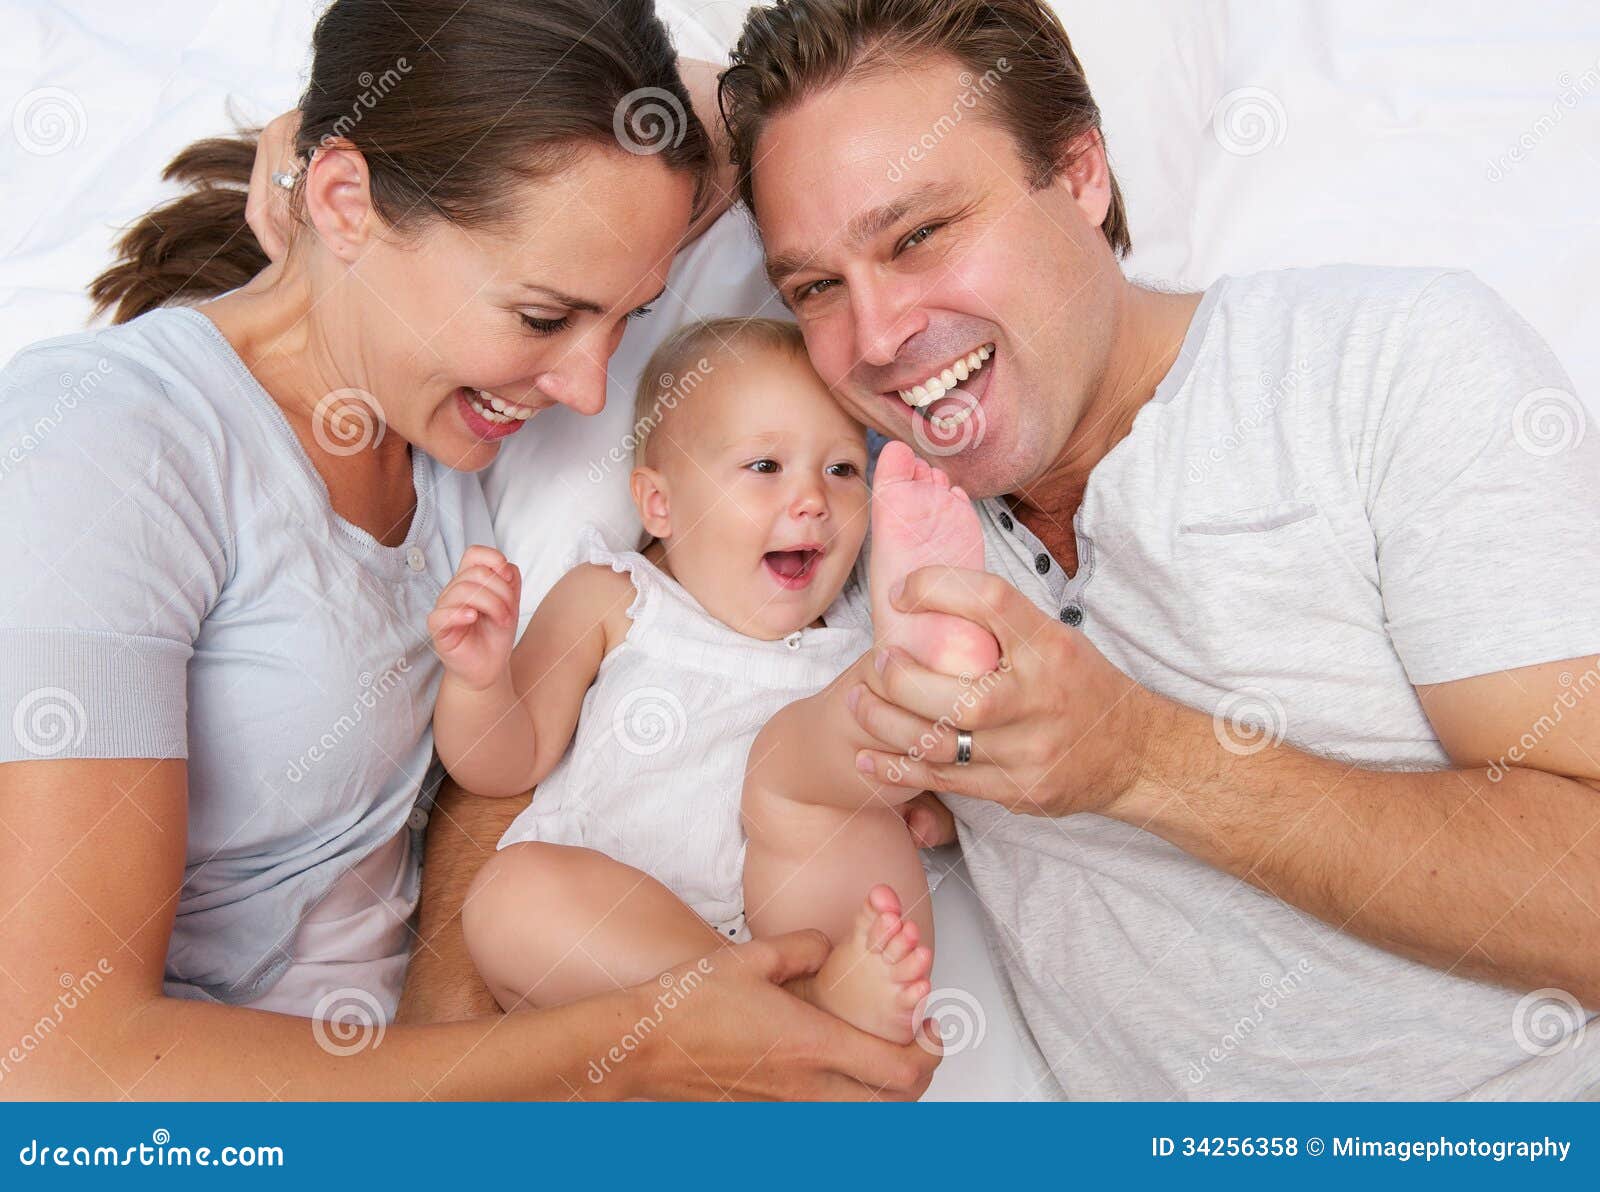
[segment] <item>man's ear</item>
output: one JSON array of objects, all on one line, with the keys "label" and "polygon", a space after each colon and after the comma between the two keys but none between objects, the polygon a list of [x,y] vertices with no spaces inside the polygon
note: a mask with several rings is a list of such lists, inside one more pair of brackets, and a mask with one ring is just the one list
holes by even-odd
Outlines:
[{"label": "man's ear", "polygon": [[1067,142],[1060,159],[1056,182],[1066,187],[1091,227],[1098,228],[1103,226],[1111,205],[1111,176],[1102,134],[1097,130],[1092,129]]},{"label": "man's ear", "polygon": [[634,469],[630,478],[631,492],[645,530],[654,538],[667,538],[671,532],[669,493],[665,477],[656,469],[642,466]]},{"label": "man's ear", "polygon": [[306,214],[322,242],[340,258],[349,261],[357,259],[374,232],[376,220],[371,201],[369,173],[364,156],[352,147],[337,144],[317,149],[307,167],[304,193]]}]

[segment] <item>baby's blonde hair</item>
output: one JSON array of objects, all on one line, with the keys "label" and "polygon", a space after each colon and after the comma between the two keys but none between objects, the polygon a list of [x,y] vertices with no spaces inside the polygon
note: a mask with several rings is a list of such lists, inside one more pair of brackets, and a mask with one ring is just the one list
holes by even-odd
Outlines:
[{"label": "baby's blonde hair", "polygon": [[651,434],[677,405],[689,397],[715,370],[718,357],[740,359],[740,351],[785,350],[807,361],[803,335],[793,322],[763,317],[723,317],[690,323],[672,334],[654,351],[640,378],[635,395],[633,433],[635,466],[644,466]]}]

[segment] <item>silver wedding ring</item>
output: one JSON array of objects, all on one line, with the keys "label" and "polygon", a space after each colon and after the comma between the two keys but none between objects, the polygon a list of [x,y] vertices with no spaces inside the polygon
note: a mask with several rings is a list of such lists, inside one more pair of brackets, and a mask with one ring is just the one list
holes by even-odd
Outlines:
[{"label": "silver wedding ring", "polygon": [[956,746],[955,765],[960,766],[965,766],[969,764],[972,758],[973,742],[973,736],[971,732],[966,730],[957,730],[956,737]]},{"label": "silver wedding ring", "polygon": [[297,179],[297,174],[286,171],[276,171],[271,174],[272,183],[284,189],[293,189]]}]

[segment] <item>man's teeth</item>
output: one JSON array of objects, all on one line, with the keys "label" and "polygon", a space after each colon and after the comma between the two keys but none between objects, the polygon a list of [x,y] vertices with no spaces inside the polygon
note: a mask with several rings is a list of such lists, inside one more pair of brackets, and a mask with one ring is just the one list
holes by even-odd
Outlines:
[{"label": "man's teeth", "polygon": [[986,344],[913,388],[898,390],[899,395],[908,405],[919,409],[936,400],[980,369],[993,354],[993,344]]},{"label": "man's teeth", "polygon": [[954,414],[945,417],[933,416],[929,418],[930,424],[942,433],[949,434],[968,421],[972,413],[972,407],[963,407]]},{"label": "man's teeth", "polygon": [[469,390],[469,402],[477,413],[491,423],[505,423],[525,421],[536,411],[529,407],[522,407],[509,403],[482,390]]}]

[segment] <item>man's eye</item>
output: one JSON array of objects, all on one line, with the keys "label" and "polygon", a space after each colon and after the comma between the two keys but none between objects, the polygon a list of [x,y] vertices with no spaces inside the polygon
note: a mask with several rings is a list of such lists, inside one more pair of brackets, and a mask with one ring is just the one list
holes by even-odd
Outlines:
[{"label": "man's eye", "polygon": [[906,237],[901,246],[902,250],[924,242],[936,229],[936,225],[924,225]]},{"label": "man's eye", "polygon": [[839,462],[828,466],[829,475],[846,478],[852,477],[858,474],[860,470],[851,462]]},{"label": "man's eye", "polygon": [[760,474],[775,474],[779,469],[778,463],[771,459],[761,459],[749,463],[746,467]]},{"label": "man's eye", "polygon": [[799,301],[822,292],[824,288],[838,284],[837,279],[821,279],[801,286],[795,292],[795,300]]}]

